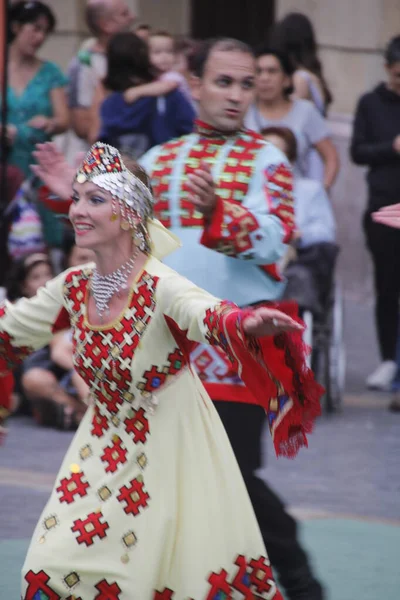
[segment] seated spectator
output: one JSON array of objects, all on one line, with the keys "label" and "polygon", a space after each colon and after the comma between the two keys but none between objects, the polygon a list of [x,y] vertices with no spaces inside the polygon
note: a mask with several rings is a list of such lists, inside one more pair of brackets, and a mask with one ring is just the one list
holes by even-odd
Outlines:
[{"label": "seated spectator", "polygon": [[[15,397],[14,404],[18,405],[17,412],[24,414],[33,414],[37,422],[43,425],[55,427],[62,429],[70,429],[76,426],[75,412],[80,408],[80,402],[65,388],[68,383],[64,378],[67,372],[51,360],[51,347],[48,346],[33,353],[24,361],[19,369],[15,374]],[[34,254],[14,263],[9,275],[7,285],[7,297],[12,303],[22,297],[29,298],[33,297],[39,288],[45,285],[54,275],[52,266],[47,254]]]},{"label": "seated spectator", "polygon": [[125,33],[114,36],[107,49],[107,75],[102,86],[98,88],[91,112],[91,140],[99,140],[117,147],[125,154],[136,160],[151,147],[192,131],[195,114],[192,106],[177,89],[163,96],[164,104],[161,111],[157,98],[144,97],[129,105],[124,98],[124,92],[131,87],[154,81],[154,70],[150,63],[147,44],[133,33]]},{"label": "seated spectator", "polygon": [[[74,423],[79,424],[85,413],[89,396],[89,389],[87,385],[75,370],[73,362],[73,346],[72,333],[70,329],[66,329],[58,332],[54,335],[50,345],[50,358],[52,362],[66,372],[61,381],[61,383],[64,389],[77,400],[74,412]],[[93,261],[94,256],[92,251],[84,248],[79,248],[72,240],[68,240],[64,247],[66,254],[65,268],[73,268]]]},{"label": "seated spectator", "polygon": [[[317,181],[301,177],[295,175],[293,192],[296,221],[298,232],[296,238],[296,259],[287,266],[284,273],[287,280],[287,286],[285,290],[285,298],[297,300],[301,310],[310,309],[315,316],[320,316],[324,312],[333,281],[334,266],[337,254],[336,235],[336,226],[330,200],[323,186]],[[289,128],[271,127],[261,131],[264,139],[279,148],[287,157],[293,165],[296,161],[297,144],[295,135]]]},{"label": "seated spectator", "polygon": [[[49,141],[53,135],[66,131],[69,120],[65,88],[67,80],[57,65],[52,62],[40,60],[37,55],[46,38],[55,29],[56,21],[52,10],[45,4],[41,2],[18,1],[11,4],[9,9],[8,32],[10,44],[9,51],[7,99],[8,103],[8,123],[7,130],[9,145],[8,163],[19,167],[27,179],[31,176],[30,165],[33,161],[32,156],[36,143]],[[62,240],[62,226],[52,213],[40,207],[40,215],[43,222],[46,244],[50,247],[58,247]]]}]

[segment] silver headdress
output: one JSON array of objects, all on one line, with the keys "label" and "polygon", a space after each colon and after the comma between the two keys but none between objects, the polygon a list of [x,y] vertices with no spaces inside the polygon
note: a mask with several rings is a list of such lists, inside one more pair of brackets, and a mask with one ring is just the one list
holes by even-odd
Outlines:
[{"label": "silver headdress", "polygon": [[149,249],[149,241],[146,226],[148,219],[152,219],[154,200],[151,190],[135,175],[125,165],[121,155],[117,149],[109,145],[97,141],[88,152],[76,175],[76,182],[81,183],[89,181],[111,193],[114,199],[119,200],[122,222],[128,222],[130,227],[134,228],[134,217],[138,216],[140,220],[137,230],[137,235],[145,247],[140,249]]}]

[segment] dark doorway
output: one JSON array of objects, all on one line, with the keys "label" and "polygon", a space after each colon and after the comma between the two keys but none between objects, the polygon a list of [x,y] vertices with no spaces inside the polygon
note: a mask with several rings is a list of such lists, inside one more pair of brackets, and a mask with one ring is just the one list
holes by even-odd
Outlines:
[{"label": "dark doorway", "polygon": [[275,11],[275,0],[191,0],[191,35],[197,39],[219,36],[227,36],[236,38],[255,46],[266,41],[268,32],[274,21]]}]

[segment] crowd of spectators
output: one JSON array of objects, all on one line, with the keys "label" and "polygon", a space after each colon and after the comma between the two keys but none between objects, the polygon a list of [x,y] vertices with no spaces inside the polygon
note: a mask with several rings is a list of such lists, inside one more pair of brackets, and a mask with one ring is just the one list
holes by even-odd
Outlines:
[{"label": "crowd of spectators", "polygon": [[[91,36],[81,47],[64,74],[57,65],[38,57],[41,46],[58,25],[50,5],[37,1],[16,1],[10,7],[6,147],[9,183],[25,181],[7,208],[9,237],[8,248],[12,263],[5,288],[9,301],[34,294],[36,289],[63,267],[90,260],[71,245],[68,225],[38,200],[41,181],[31,166],[35,159],[35,146],[63,133],[62,146],[71,164],[75,163],[94,141],[99,140],[112,144],[136,160],[151,147],[193,131],[196,117],[196,102],[191,93],[197,54],[201,42],[160,30],[136,21],[125,0],[87,0],[86,20]],[[265,140],[281,148],[293,165],[295,207],[298,224],[295,260],[287,268],[288,285],[286,293],[291,297],[293,287],[310,277],[317,292],[328,273],[331,286],[337,250],[335,224],[329,193],[339,171],[338,153],[332,140],[327,115],[333,96],[318,56],[317,43],[312,24],[305,15],[291,12],[273,26],[261,48],[254,48],[257,66],[253,101],[246,118],[246,126],[264,136]],[[395,376],[400,280],[397,266],[400,244],[399,234],[371,221],[370,214],[382,205],[399,201],[400,129],[400,37],[393,39],[386,55],[388,81],[362,98],[357,110],[351,155],[356,164],[368,165],[370,195],[364,225],[375,268],[378,331],[383,363],[367,382],[371,387],[386,388]],[[89,393],[73,371],[70,334],[66,330],[54,340],[54,344],[26,360],[16,377],[13,403],[15,411],[32,413],[39,423],[64,428],[75,428],[82,417]],[[314,303],[323,311],[319,296]]]}]

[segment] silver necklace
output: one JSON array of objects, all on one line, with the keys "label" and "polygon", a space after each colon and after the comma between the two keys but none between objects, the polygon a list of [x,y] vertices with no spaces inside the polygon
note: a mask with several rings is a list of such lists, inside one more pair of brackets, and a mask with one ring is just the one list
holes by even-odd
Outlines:
[{"label": "silver necklace", "polygon": [[109,302],[113,296],[123,290],[127,289],[128,285],[128,278],[134,267],[139,248],[137,248],[131,258],[117,269],[111,273],[106,275],[101,275],[95,267],[92,275],[90,287],[98,315],[102,318],[104,313],[109,313]]}]

